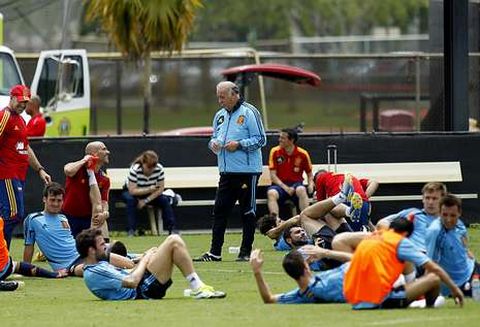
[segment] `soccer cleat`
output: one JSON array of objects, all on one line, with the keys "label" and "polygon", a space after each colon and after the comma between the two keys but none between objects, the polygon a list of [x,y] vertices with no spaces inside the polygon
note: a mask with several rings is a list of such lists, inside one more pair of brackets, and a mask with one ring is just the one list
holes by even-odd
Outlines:
[{"label": "soccer cleat", "polygon": [[347,201],[350,201],[351,198],[354,193],[354,189],[352,183],[352,177],[349,173],[345,174],[344,181],[341,187],[341,192],[345,197]]},{"label": "soccer cleat", "polygon": [[40,251],[39,251],[35,254],[35,258],[34,261],[42,262],[46,262],[47,260],[47,259],[44,254]]},{"label": "soccer cleat", "polygon": [[95,169],[99,159],[97,156],[90,155],[86,155],[87,161],[85,165],[87,169],[92,170],[94,170]]},{"label": "soccer cleat", "polygon": [[359,221],[361,217],[361,211],[363,204],[363,200],[359,194],[357,193],[353,193],[350,199],[350,212],[349,217],[350,217],[352,221]]},{"label": "soccer cleat", "polygon": [[196,299],[207,299],[220,298],[224,298],[226,297],[226,293],[221,291],[217,291],[211,286],[204,284],[197,289],[191,291],[191,296]]},{"label": "soccer cleat", "polygon": [[208,252],[205,253],[199,257],[195,258],[193,258],[193,261],[198,262],[207,262],[216,261],[214,262],[222,261],[222,260],[221,256],[215,256]]},{"label": "soccer cleat", "polygon": [[0,281],[0,291],[14,291],[18,289],[20,289],[24,287],[24,283],[20,281]]}]

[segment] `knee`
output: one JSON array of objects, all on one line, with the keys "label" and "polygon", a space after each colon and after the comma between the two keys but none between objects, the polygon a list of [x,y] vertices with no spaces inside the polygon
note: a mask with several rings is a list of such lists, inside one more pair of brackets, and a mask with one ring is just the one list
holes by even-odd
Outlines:
[{"label": "knee", "polygon": [[267,191],[267,197],[269,200],[273,200],[277,201],[279,197],[279,195],[277,191],[273,189],[271,189]]},{"label": "knee", "polygon": [[177,234],[172,234],[167,237],[165,241],[173,247],[184,247],[186,246],[185,243],[181,237]]},{"label": "knee", "polygon": [[431,286],[440,286],[441,280],[439,276],[433,273],[428,273],[426,276],[427,280],[433,285]]},{"label": "knee", "polygon": [[298,198],[302,198],[307,197],[307,195],[306,188],[304,186],[300,186],[295,189],[295,192]]}]

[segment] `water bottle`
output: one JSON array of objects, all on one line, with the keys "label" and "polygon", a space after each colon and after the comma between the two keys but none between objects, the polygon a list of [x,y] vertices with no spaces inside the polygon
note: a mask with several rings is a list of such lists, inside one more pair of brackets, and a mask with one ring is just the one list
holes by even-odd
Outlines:
[{"label": "water bottle", "polygon": [[472,291],[472,297],[474,301],[480,302],[480,278],[479,274],[475,274],[472,279],[471,285]]}]

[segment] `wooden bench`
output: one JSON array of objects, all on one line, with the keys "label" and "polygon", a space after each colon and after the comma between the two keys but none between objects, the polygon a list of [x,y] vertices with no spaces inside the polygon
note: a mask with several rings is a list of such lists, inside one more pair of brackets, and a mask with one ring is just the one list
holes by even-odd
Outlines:
[{"label": "wooden bench", "polygon": [[[463,182],[460,161],[449,161],[447,162],[419,162],[385,163],[339,164],[336,169],[340,172],[348,172],[359,178],[375,179],[381,184],[424,183],[437,181],[446,182]],[[214,166],[204,166],[202,167],[165,167],[165,188],[171,188],[181,193],[181,189],[204,189],[217,187],[219,178],[218,168]],[[111,190],[121,190],[128,174],[128,168],[111,168],[106,171],[111,181]],[[370,201],[398,201],[421,200],[422,195],[413,195],[372,196]],[[184,200],[178,206],[211,206],[215,203],[213,199],[203,199],[199,200]],[[259,186],[265,187],[271,184],[268,166],[264,166],[259,181]],[[152,207],[148,207],[149,220],[153,230],[161,231],[161,219],[158,219],[158,230],[155,221],[155,214]],[[457,194],[461,199],[477,199],[479,194],[473,193]],[[313,171],[328,168],[326,164],[315,164]],[[266,204],[267,199],[257,199],[257,204]]]}]

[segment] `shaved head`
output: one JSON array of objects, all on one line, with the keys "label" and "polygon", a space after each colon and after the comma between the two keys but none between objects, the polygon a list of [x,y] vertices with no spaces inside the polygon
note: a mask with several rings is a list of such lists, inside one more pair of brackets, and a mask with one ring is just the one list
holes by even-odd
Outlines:
[{"label": "shaved head", "polygon": [[99,141],[93,141],[95,142],[90,142],[86,145],[85,150],[85,154],[89,154],[91,155],[96,153],[97,151],[103,147],[105,147],[104,143]]}]

